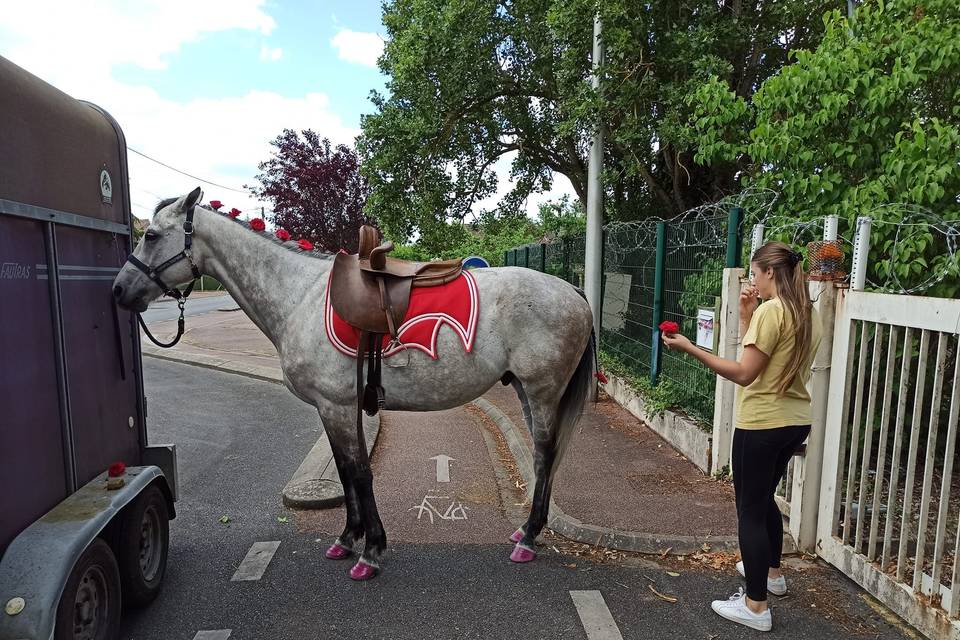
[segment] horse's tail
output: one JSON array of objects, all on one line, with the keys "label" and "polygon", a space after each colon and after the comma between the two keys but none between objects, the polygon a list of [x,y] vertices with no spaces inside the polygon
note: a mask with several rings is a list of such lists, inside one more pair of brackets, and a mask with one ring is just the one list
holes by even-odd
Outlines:
[{"label": "horse's tail", "polygon": [[596,337],[591,327],[591,333],[577,366],[560,399],[557,414],[557,427],[554,452],[553,470],[557,468],[564,454],[571,435],[579,422],[594,376],[594,368],[596,356]]}]

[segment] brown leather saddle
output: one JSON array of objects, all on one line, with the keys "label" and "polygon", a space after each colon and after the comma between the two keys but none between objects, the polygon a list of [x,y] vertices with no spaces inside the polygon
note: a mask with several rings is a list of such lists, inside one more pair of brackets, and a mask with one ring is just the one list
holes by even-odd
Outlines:
[{"label": "brown leather saddle", "polygon": [[330,294],[331,304],[338,315],[346,322],[359,330],[373,334],[388,335],[397,340],[397,330],[405,317],[412,288],[436,286],[451,282],[461,274],[462,261],[458,259],[434,262],[422,262],[399,260],[386,255],[395,247],[390,240],[379,245],[379,235],[376,229],[368,225],[360,227],[359,254],[338,254],[335,259]]},{"label": "brown leather saddle", "polygon": [[[384,393],[380,379],[383,336],[388,335],[394,340],[398,340],[398,332],[408,308],[412,288],[437,286],[451,282],[461,275],[462,263],[460,259],[432,262],[407,261],[393,258],[387,255],[395,247],[391,241],[380,243],[378,231],[373,226],[365,225],[360,228],[359,254],[340,253],[336,256],[330,282],[330,301],[337,315],[360,332],[357,353],[357,426],[360,445],[364,451],[362,420],[362,411],[372,416],[384,406]],[[367,384],[363,383],[364,356],[369,360]]]}]

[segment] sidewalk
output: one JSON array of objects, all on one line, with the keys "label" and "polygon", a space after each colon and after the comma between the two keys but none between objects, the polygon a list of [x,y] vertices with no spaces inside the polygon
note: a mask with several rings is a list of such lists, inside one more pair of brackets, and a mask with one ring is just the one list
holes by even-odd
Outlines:
[{"label": "sidewalk", "polygon": [[[555,481],[549,528],[573,540],[620,550],[653,553],[689,554],[699,550],[728,551],[736,550],[736,520],[732,486],[707,477],[654,433],[605,395],[598,403],[587,406]],[[144,355],[185,362],[280,383],[282,376],[274,347],[241,311],[218,311],[186,318],[186,330],[180,343],[172,349],[160,349],[143,340]],[[501,432],[510,449],[530,492],[533,476],[529,434],[523,421],[520,404],[512,388],[497,385],[474,403]],[[283,497],[288,506],[311,508],[339,505],[342,495],[324,436],[301,466]],[[175,320],[152,323],[150,329],[162,341],[176,332]],[[380,421],[370,427],[369,446],[373,447]],[[320,500],[309,494],[317,489],[325,492]]]}]

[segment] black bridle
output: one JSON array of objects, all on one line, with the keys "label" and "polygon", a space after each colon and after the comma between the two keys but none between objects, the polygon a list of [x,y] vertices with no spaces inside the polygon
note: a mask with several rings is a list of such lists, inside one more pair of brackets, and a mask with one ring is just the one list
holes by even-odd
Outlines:
[{"label": "black bridle", "polygon": [[[153,282],[158,285],[164,294],[176,300],[179,308],[178,331],[176,336],[170,343],[161,343],[150,333],[140,313],[136,314],[139,323],[150,340],[159,347],[167,348],[172,347],[178,343],[184,332],[184,313],[185,301],[192,291],[201,274],[194,262],[190,253],[192,245],[194,206],[187,211],[183,227],[185,237],[183,250],[156,267],[151,267],[140,260],[131,253],[127,258],[127,262],[131,263],[149,278]],[[182,260],[188,261],[194,279],[182,291],[166,284],[159,275]]]}]

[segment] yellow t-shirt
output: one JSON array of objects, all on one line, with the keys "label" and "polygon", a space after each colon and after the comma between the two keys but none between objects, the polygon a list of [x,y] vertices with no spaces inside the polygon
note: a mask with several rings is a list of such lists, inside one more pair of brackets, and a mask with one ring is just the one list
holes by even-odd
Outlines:
[{"label": "yellow t-shirt", "polygon": [[780,376],[787,366],[795,348],[795,333],[791,315],[779,299],[775,298],[761,304],[754,313],[742,342],[744,348],[752,344],[770,357],[768,364],[753,383],[738,390],[736,414],[737,428],[757,430],[811,424],[811,399],[807,387],[811,374],[812,361],[821,341],[822,328],[819,315],[815,309],[811,309],[811,345],[806,362],[788,389],[780,396],[777,392]]}]

